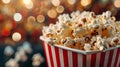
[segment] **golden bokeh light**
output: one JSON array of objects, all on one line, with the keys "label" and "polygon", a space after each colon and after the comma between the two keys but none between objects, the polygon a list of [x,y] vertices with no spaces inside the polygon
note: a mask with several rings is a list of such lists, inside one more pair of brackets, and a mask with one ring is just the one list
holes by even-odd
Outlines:
[{"label": "golden bokeh light", "polygon": [[23,0],[23,3],[26,4],[30,4],[31,2],[31,0]]},{"label": "golden bokeh light", "polygon": [[2,2],[6,4],[10,3],[11,0],[2,0]]},{"label": "golden bokeh light", "polygon": [[18,22],[19,21],[23,20],[22,19],[22,15],[19,13],[14,13],[13,19]]},{"label": "golden bokeh light", "polygon": [[67,0],[67,2],[71,5],[75,4],[76,0]]},{"label": "golden bokeh light", "polygon": [[115,0],[114,2],[114,6],[117,8],[120,8],[120,0]]},{"label": "golden bokeh light", "polygon": [[49,11],[48,9],[47,15],[51,18],[56,18],[57,17],[57,13],[55,9],[50,9]]},{"label": "golden bokeh light", "polygon": [[87,6],[91,4],[92,0],[81,0],[80,3],[82,6]]},{"label": "golden bokeh light", "polygon": [[36,20],[34,16],[30,16],[27,18],[27,22],[30,23],[34,23]]},{"label": "golden bokeh light", "polygon": [[45,21],[45,17],[42,15],[38,15],[37,17],[37,21],[40,23],[44,22]]},{"label": "golden bokeh light", "polygon": [[23,0],[23,4],[24,3],[26,8],[28,9],[32,9],[33,7],[33,2],[30,0]]},{"label": "golden bokeh light", "polygon": [[55,6],[59,6],[60,4],[60,0],[51,0],[52,5]]},{"label": "golden bokeh light", "polygon": [[64,7],[61,5],[56,7],[56,11],[59,13],[63,13],[64,11]]},{"label": "golden bokeh light", "polygon": [[17,41],[16,42],[20,41],[22,37],[20,33],[18,32],[14,32],[12,36],[13,41]]}]

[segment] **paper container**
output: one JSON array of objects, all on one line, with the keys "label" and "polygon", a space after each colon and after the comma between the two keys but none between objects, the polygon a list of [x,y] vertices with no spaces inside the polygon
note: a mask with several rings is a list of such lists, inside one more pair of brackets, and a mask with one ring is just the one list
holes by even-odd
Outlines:
[{"label": "paper container", "polygon": [[108,50],[102,51],[98,51],[88,52],[75,49],[68,48],[66,47],[59,46],[55,45],[57,46],[52,46],[46,43],[44,43],[44,49],[46,57],[47,65],[49,67],[120,67],[120,46],[118,46],[114,48],[112,48]]}]

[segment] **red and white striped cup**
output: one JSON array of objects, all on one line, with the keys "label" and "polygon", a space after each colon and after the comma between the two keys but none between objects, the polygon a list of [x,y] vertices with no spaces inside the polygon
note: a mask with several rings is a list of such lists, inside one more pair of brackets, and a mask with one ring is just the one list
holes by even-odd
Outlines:
[{"label": "red and white striped cup", "polygon": [[101,52],[92,53],[88,53],[80,52],[72,50],[60,48],[61,47],[52,46],[46,43],[44,43],[44,49],[46,57],[47,65],[47,67],[120,67],[120,47],[105,51],[106,52],[101,51]]}]

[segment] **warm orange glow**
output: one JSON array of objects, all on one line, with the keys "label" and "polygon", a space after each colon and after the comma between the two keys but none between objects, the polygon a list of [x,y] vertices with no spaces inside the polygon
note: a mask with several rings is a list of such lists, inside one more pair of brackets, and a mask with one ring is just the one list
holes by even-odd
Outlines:
[{"label": "warm orange glow", "polygon": [[30,23],[34,23],[36,20],[34,16],[30,16],[27,18],[27,22]]},{"label": "warm orange glow", "polygon": [[58,13],[62,13],[64,11],[64,7],[61,5],[59,6],[57,6],[56,10]]},{"label": "warm orange glow", "polygon": [[37,17],[37,21],[40,23],[44,22],[45,21],[45,17],[42,15],[38,15]]},{"label": "warm orange glow", "polygon": [[81,0],[80,2],[82,6],[87,6],[91,4],[92,0]]},{"label": "warm orange glow", "polygon": [[15,32],[14,34],[13,32],[12,38],[13,40],[18,42],[19,41],[21,40],[21,34],[17,32]]},{"label": "warm orange glow", "polygon": [[114,6],[118,8],[120,8],[120,0],[115,0],[114,2]]},{"label": "warm orange glow", "polygon": [[47,15],[51,18],[56,18],[57,14],[56,10],[52,9],[48,11]]},{"label": "warm orange glow", "polygon": [[28,9],[32,9],[33,7],[33,2],[30,0],[23,0],[23,4],[24,3],[26,8]]},{"label": "warm orange glow", "polygon": [[10,3],[11,0],[2,0],[2,2],[6,4]]},{"label": "warm orange glow", "polygon": [[52,5],[57,6],[61,5],[60,4],[60,0],[51,0]]},{"label": "warm orange glow", "polygon": [[67,0],[67,2],[71,5],[75,4],[76,0]]}]

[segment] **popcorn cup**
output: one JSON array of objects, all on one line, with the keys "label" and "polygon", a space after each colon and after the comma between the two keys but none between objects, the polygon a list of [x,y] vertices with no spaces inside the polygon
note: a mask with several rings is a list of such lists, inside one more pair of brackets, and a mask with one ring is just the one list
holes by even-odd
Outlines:
[{"label": "popcorn cup", "polygon": [[120,46],[119,46],[105,50],[106,51],[90,51],[92,52],[88,51],[90,52],[75,49],[69,48],[63,46],[55,45],[54,46],[46,43],[44,43],[44,49],[46,58],[47,64],[48,67],[120,67]]}]

